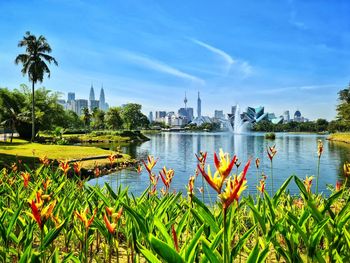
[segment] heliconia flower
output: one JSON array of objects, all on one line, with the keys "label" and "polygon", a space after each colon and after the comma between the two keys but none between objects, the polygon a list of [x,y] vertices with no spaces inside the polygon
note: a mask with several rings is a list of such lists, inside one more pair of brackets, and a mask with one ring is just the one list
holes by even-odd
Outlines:
[{"label": "heliconia flower", "polygon": [[113,213],[114,211],[114,208],[110,207],[105,207],[107,213],[110,217]]},{"label": "heliconia flower", "polygon": [[89,211],[89,210],[87,207],[85,210],[80,212],[80,213],[77,211],[75,211],[75,214],[79,220],[83,223],[86,229],[90,229],[89,228],[92,223],[97,212],[97,207],[94,211],[94,212],[90,218],[91,219],[87,219],[87,215]]},{"label": "heliconia flower", "polygon": [[309,178],[307,175],[304,181],[304,184],[307,191],[308,192],[309,192],[310,194],[311,190],[312,183],[314,176],[310,176]]},{"label": "heliconia flower", "polygon": [[293,201],[293,204],[297,206],[297,208],[301,209],[302,207],[303,209],[304,204],[303,200],[300,198],[296,199]]},{"label": "heliconia flower", "polygon": [[116,230],[116,223],[110,223],[110,222],[107,216],[106,215],[105,213],[103,217],[103,218],[106,226],[110,234],[111,232],[112,236],[115,232]]},{"label": "heliconia flower", "polygon": [[50,185],[52,181],[51,180],[47,178],[45,181],[44,179],[42,183],[43,185],[43,189],[46,191]]},{"label": "heliconia flower", "polygon": [[80,174],[82,167],[82,162],[77,162],[79,161],[75,162],[74,161],[73,166],[74,171],[77,175],[81,175]]},{"label": "heliconia flower", "polygon": [[16,163],[13,163],[11,166],[11,170],[14,172],[16,172],[18,169],[18,167]]},{"label": "heliconia flower", "polygon": [[203,193],[204,191],[203,187],[199,187],[197,188],[200,193]]},{"label": "heliconia flower", "polygon": [[190,176],[187,188],[188,190],[188,194],[191,198],[193,196],[194,192],[194,186],[195,176]]},{"label": "heliconia flower", "polygon": [[335,186],[335,190],[338,191],[340,190],[342,185],[340,181],[337,181]]},{"label": "heliconia flower", "polygon": [[50,163],[50,161],[46,155],[42,157],[39,157],[39,161],[45,166],[48,166]]},{"label": "heliconia flower", "polygon": [[198,163],[198,166],[197,166],[202,175],[209,185],[219,194],[221,193],[222,186],[225,178],[221,177],[218,171],[216,172],[215,173],[213,178],[212,175],[209,163],[207,167],[207,173]]},{"label": "heliconia flower", "polygon": [[34,218],[38,224],[40,228],[41,230],[42,228],[42,223],[40,213],[38,208],[34,200],[32,200],[31,205],[32,214]]},{"label": "heliconia flower", "polygon": [[116,158],[116,155],[114,153],[110,153],[112,154],[108,155],[107,159],[109,160],[111,167],[112,167],[114,162]]},{"label": "heliconia flower", "polygon": [[226,179],[229,175],[235,163],[237,158],[235,154],[231,161],[229,156],[226,152],[226,155],[221,148],[219,153],[220,161],[218,158],[215,152],[214,155],[214,163],[218,172],[223,179]]},{"label": "heliconia flower", "polygon": [[255,162],[257,170],[258,168],[259,170],[260,163],[260,159],[258,158],[256,158]]},{"label": "heliconia flower", "polygon": [[173,224],[172,226],[172,237],[174,242],[174,246],[177,252],[179,251],[179,248],[177,235]]},{"label": "heliconia flower", "polygon": [[138,175],[139,174],[141,174],[142,170],[142,166],[139,164],[137,168]]},{"label": "heliconia flower", "polygon": [[344,174],[347,178],[348,177],[350,176],[350,163],[349,162],[345,162],[343,167],[344,169]]},{"label": "heliconia flower", "polygon": [[260,180],[260,185],[258,186],[257,187],[258,190],[263,194],[265,190],[265,180]]},{"label": "heliconia flower", "polygon": [[267,149],[267,153],[270,160],[271,161],[272,161],[274,157],[277,152],[276,148],[274,147],[277,145],[273,145],[275,146],[269,147]]},{"label": "heliconia flower", "polygon": [[156,174],[150,173],[152,174],[149,174],[150,183],[154,186],[156,186],[158,182],[159,178],[159,176],[154,175]]},{"label": "heliconia flower", "polygon": [[56,200],[51,203],[45,207],[41,209],[41,205],[38,205],[33,199],[31,203],[32,216],[38,224],[41,230],[47,220],[52,214],[54,208],[56,204]]},{"label": "heliconia flower", "polygon": [[68,175],[67,174],[70,168],[70,166],[68,162],[69,161],[60,161],[59,167],[64,173],[64,175]]},{"label": "heliconia flower", "polygon": [[22,172],[21,175],[23,177],[24,183],[24,187],[27,188],[28,186],[28,184],[30,180],[30,173],[26,171],[24,172]]},{"label": "heliconia flower", "polygon": [[94,171],[94,173],[95,177],[99,177],[101,173],[101,172],[98,166],[95,166]]},{"label": "heliconia flower", "polygon": [[174,176],[174,170],[172,169],[167,170],[165,166],[164,166],[162,170],[159,173],[160,176],[162,181],[164,184],[167,190],[167,192],[170,187],[171,182]]},{"label": "heliconia flower", "polygon": [[246,188],[246,174],[250,165],[251,160],[248,160],[243,170],[239,176],[235,176],[232,180],[232,177],[229,178],[226,183],[226,187],[222,193],[219,196],[223,205],[223,209],[226,210],[232,203],[235,199],[238,203],[238,200],[241,194]]},{"label": "heliconia flower", "polygon": [[149,155],[147,158],[147,165],[146,163],[143,159],[142,161],[143,163],[145,168],[148,172],[150,175],[152,172],[152,170],[156,164],[158,160],[157,158],[155,161],[154,157]]},{"label": "heliconia flower", "polygon": [[322,140],[318,140],[318,153],[317,151],[318,155],[318,158],[320,158],[322,154],[323,150],[323,144]]},{"label": "heliconia flower", "polygon": [[163,196],[166,195],[167,191],[166,193],[166,190],[163,188],[162,187],[160,191]]},{"label": "heliconia flower", "polygon": [[205,165],[205,164],[207,156],[207,152],[204,152],[200,151],[199,155],[195,154],[196,157],[198,161],[202,166],[203,168]]},{"label": "heliconia flower", "polygon": [[114,213],[111,215],[113,220],[117,223],[118,220],[120,219],[123,212],[123,207],[121,207],[118,211],[117,213]]},{"label": "heliconia flower", "polygon": [[155,185],[154,184],[149,192],[150,195],[155,195],[156,194],[157,186]]}]

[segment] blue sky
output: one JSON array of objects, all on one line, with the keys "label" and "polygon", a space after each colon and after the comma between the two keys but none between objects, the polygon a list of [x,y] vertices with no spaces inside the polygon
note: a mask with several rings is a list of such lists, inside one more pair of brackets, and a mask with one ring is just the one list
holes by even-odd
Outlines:
[{"label": "blue sky", "polygon": [[0,27],[0,87],[14,88],[29,81],[20,74],[20,67],[14,64],[15,55],[23,51],[16,45],[27,30],[37,35],[45,35],[53,50],[52,55],[59,61],[59,67],[52,66],[52,76],[41,84],[50,89],[63,92],[75,91],[78,98],[87,98],[91,82],[98,92],[103,83],[107,102],[111,105],[120,105],[127,102],[142,103],[144,112],[159,110],[176,110],[183,105],[183,94],[187,91],[188,105],[196,108],[196,92],[200,91],[202,99],[202,114],[213,115],[215,108],[230,112],[230,107],[238,103],[241,107],[262,105],[269,111],[280,115],[285,109],[294,112],[298,108],[305,117],[312,119],[321,118],[333,119],[336,114],[337,92],[348,85],[350,78],[350,1],[293,0],[277,1],[143,1],[82,1],[76,0],[24,1],[0,1],[1,18]]}]

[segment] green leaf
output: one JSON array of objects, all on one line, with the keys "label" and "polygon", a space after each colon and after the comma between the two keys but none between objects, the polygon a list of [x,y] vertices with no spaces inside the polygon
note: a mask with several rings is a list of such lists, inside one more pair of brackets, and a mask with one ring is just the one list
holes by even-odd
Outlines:
[{"label": "green leaf", "polygon": [[27,247],[24,252],[21,256],[19,262],[20,263],[27,263],[29,260],[31,254],[32,248],[32,246],[30,245],[28,246]]},{"label": "green leaf", "polygon": [[162,236],[163,236],[167,243],[167,244],[173,248],[174,248],[174,242],[172,238],[168,233],[168,231],[161,221],[157,218],[154,219],[154,224],[160,232]]},{"label": "green leaf", "polygon": [[301,192],[305,200],[308,200],[309,198],[309,194],[306,189],[303,182],[296,176],[294,176],[294,180]]},{"label": "green leaf", "polygon": [[153,252],[144,247],[139,244],[138,245],[138,246],[140,250],[140,251],[144,257],[145,257],[148,262],[155,263],[161,263],[161,261],[155,256]]},{"label": "green leaf", "polygon": [[280,197],[285,190],[289,184],[293,177],[294,176],[290,176],[282,185],[282,186],[278,189],[273,197],[273,202],[275,208],[278,203]]},{"label": "green leaf", "polygon": [[149,236],[150,243],[153,250],[162,258],[167,262],[172,263],[176,263],[185,262],[182,258],[174,249],[164,242],[157,238],[151,234]]},{"label": "green leaf", "polygon": [[19,207],[13,215],[11,219],[8,227],[6,233],[6,239],[8,239],[10,234],[12,231],[13,226],[14,226],[21,211],[23,206],[23,201],[22,201],[19,206]]},{"label": "green leaf", "polygon": [[216,233],[220,230],[214,216],[210,211],[206,205],[200,201],[197,197],[193,196],[193,202],[197,204],[198,205],[196,210],[206,224],[210,226],[211,230],[215,233]]},{"label": "green leaf", "polygon": [[189,209],[181,219],[176,229],[176,233],[179,238],[182,233],[183,229],[185,226],[187,222],[188,216],[189,218],[190,211]]},{"label": "green leaf", "polygon": [[258,242],[250,253],[246,262],[249,263],[254,263],[258,262],[259,252],[259,245]]},{"label": "green leaf", "polygon": [[53,255],[52,259],[52,263],[60,263],[58,250],[57,247],[56,248]]},{"label": "green leaf", "polygon": [[119,199],[117,194],[116,194],[108,183],[105,183],[105,187],[106,187],[109,193],[114,200],[118,200]]},{"label": "green leaf", "polygon": [[210,243],[205,239],[203,237],[202,242],[202,247],[203,251],[207,258],[208,258],[209,262],[214,263],[221,263],[222,261],[214,251],[217,251],[210,248]]},{"label": "green leaf", "polygon": [[233,263],[233,260],[238,254],[241,249],[245,244],[247,240],[256,227],[257,226],[253,226],[241,237],[240,238],[238,242],[233,248],[231,251],[231,253],[230,258]]},{"label": "green leaf", "polygon": [[[213,251],[216,250],[217,247],[220,243],[221,242],[224,229],[223,227],[216,235],[214,239],[213,240],[210,245],[210,249]],[[203,255],[203,259],[202,257],[201,263],[204,263],[208,262],[208,258],[205,256],[207,255]]]},{"label": "green leaf", "polygon": [[55,228],[50,230],[46,235],[44,238],[42,246],[45,250],[57,237],[60,233],[64,226],[66,221],[64,220],[59,226]]},{"label": "green leaf", "polygon": [[195,235],[191,241],[188,245],[185,252],[185,261],[188,262],[192,262],[194,261],[195,251],[196,253],[196,248],[198,244],[200,238],[204,229],[204,225],[203,225],[196,231]]},{"label": "green leaf", "polygon": [[122,203],[123,208],[128,212],[134,221],[138,226],[141,232],[146,236],[148,235],[148,229],[146,225],[145,219],[138,213],[132,209],[127,205],[124,203]]}]

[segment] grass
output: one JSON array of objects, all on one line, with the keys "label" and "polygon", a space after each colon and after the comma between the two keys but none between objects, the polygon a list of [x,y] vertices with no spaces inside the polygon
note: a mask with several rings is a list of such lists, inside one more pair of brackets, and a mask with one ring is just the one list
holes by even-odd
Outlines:
[{"label": "grass", "polygon": [[330,137],[326,138],[331,141],[335,141],[347,143],[350,143],[350,133],[335,133],[328,136]]},{"label": "grass", "polygon": [[[58,145],[50,145],[46,144],[30,143],[27,141],[19,139],[14,139],[13,144],[0,142],[0,167],[8,166],[10,164],[17,161],[19,159],[30,164],[38,160],[38,158],[46,156],[52,160],[66,160],[81,159],[96,156],[104,156],[109,155],[112,151],[105,150],[95,147],[76,146]],[[92,169],[96,163],[103,166],[110,162],[105,158],[101,159],[97,159],[85,161],[83,163],[83,168],[88,169]],[[123,162],[130,161],[131,157],[128,155],[122,153],[122,158],[118,158],[116,162]]]}]

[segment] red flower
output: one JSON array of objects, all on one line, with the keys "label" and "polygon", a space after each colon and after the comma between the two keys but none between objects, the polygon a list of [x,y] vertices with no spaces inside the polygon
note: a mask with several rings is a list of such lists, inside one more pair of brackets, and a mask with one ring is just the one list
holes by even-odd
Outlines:
[{"label": "red flower", "polygon": [[277,152],[276,147],[275,149],[275,144],[274,146],[270,147],[267,148],[267,153],[270,160],[271,162],[273,159],[273,158]]}]

